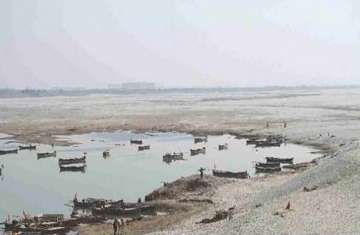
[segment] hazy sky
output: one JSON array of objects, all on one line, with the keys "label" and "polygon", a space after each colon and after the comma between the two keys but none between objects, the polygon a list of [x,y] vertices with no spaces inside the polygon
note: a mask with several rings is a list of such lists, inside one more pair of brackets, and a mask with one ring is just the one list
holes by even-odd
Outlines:
[{"label": "hazy sky", "polygon": [[360,84],[360,0],[354,0],[166,0],[0,0],[0,87],[38,87],[69,86],[105,87],[109,84],[133,81],[152,81],[164,86],[254,86],[277,85],[314,85]]}]

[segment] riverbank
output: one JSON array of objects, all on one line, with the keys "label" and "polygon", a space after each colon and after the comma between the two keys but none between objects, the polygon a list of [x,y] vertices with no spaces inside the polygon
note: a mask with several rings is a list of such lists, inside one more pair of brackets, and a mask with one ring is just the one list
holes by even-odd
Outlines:
[{"label": "riverbank", "polygon": [[[358,224],[360,199],[356,196],[360,193],[359,175],[360,171],[358,137],[360,133],[360,89],[345,89],[329,90],[321,89],[310,92],[306,90],[286,91],[271,91],[260,94],[252,94],[248,97],[231,93],[231,100],[228,94],[215,94],[186,96],[178,95],[168,96],[130,97],[126,98],[113,96],[33,98],[0,100],[0,109],[5,111],[0,114],[0,132],[11,134],[27,142],[54,143],[53,136],[65,134],[107,130],[172,131],[195,133],[218,133],[225,132],[240,135],[257,135],[278,134],[286,136],[291,142],[320,147],[324,150],[325,157],[319,160],[318,165],[303,172],[288,176],[278,176],[267,178],[262,185],[247,180],[230,183],[218,188],[212,199],[215,203],[214,209],[207,209],[186,218],[175,225],[167,225],[164,234],[329,234],[360,233]],[[225,209],[234,205],[236,209],[233,220],[204,225],[194,224],[202,219],[213,217],[215,208]],[[313,191],[304,193],[304,187],[318,187]],[[293,210],[284,211],[289,200]],[[281,124],[284,120],[288,123],[286,129]],[[82,230],[84,234],[92,234],[89,230]],[[240,194],[238,190],[247,191]],[[265,126],[270,121],[269,127]]]}]

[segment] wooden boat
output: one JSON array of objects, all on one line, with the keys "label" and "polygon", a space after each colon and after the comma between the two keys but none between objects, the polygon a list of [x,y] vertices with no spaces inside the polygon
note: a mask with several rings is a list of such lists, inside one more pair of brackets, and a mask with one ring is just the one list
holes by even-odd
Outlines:
[{"label": "wooden boat", "polygon": [[79,201],[75,198],[74,197],[73,203],[74,209],[88,209],[99,208],[112,207],[129,208],[133,208],[146,205],[142,203],[140,203],[124,202],[123,200],[115,201],[103,199],[89,198],[83,199]]},{"label": "wooden boat", "polygon": [[190,151],[190,155],[193,156],[200,154],[205,154],[206,152],[206,147],[202,147],[204,148],[195,149],[191,149]]},{"label": "wooden boat", "polygon": [[63,215],[51,214],[46,214],[48,215],[37,216],[29,218],[28,219],[8,221],[4,223],[6,232],[18,233],[23,234],[66,234],[73,228],[81,224],[91,224],[100,223],[104,222],[106,218],[102,217],[90,216],[80,216],[75,218],[65,219]]},{"label": "wooden boat", "polygon": [[13,154],[17,154],[18,152],[18,150],[16,149],[12,149],[14,150],[0,150],[0,155]]},{"label": "wooden boat", "polygon": [[17,234],[37,234],[41,235],[46,234],[54,234],[52,235],[64,234],[68,233],[70,230],[70,228],[61,226],[60,227],[56,227],[54,226],[58,224],[56,223],[54,224],[44,224],[34,225],[30,227],[26,227],[24,223],[24,225],[20,224],[16,226],[14,226],[11,224],[5,224],[5,231],[7,232],[11,232]]},{"label": "wooden boat", "polygon": [[43,215],[31,217],[30,215],[23,219],[19,220],[6,221],[4,224],[5,226],[5,231],[18,232],[22,234],[65,234],[63,232],[65,228],[62,224],[64,220],[64,214],[45,214]]},{"label": "wooden boat", "polygon": [[265,167],[255,166],[256,172],[257,173],[270,173],[279,172],[281,171],[281,167]]},{"label": "wooden boat", "polygon": [[59,165],[66,165],[73,164],[86,163],[86,156],[84,156],[80,158],[76,158],[62,159],[60,158],[58,161]]},{"label": "wooden boat", "polygon": [[279,147],[281,146],[281,142],[273,141],[269,141],[265,140],[267,141],[260,141],[256,142],[255,146],[256,148],[260,147],[264,148],[265,147]]},{"label": "wooden boat", "polygon": [[228,144],[222,144],[218,146],[218,150],[220,151],[229,149],[228,148]]},{"label": "wooden boat", "polygon": [[284,143],[285,139],[284,137],[279,135],[280,136],[276,135],[274,137],[274,135],[272,136],[268,136],[266,139],[267,141],[272,142]]},{"label": "wooden boat", "polygon": [[272,162],[287,164],[292,164],[293,162],[293,158],[280,158],[270,157],[266,157],[267,164],[268,163],[274,163]]},{"label": "wooden boat", "polygon": [[261,167],[280,167],[280,162],[268,162],[266,163],[258,162],[257,161],[256,166]]},{"label": "wooden boat", "polygon": [[156,210],[154,206],[148,205],[142,205],[142,206],[131,208],[124,208],[116,206],[107,207],[103,208],[95,208],[92,210],[92,214],[96,216],[98,215],[107,216],[120,216],[129,217],[143,215],[154,215],[156,214]]},{"label": "wooden boat", "polygon": [[185,160],[183,156],[183,153],[179,152],[181,153],[177,153],[173,152],[175,153],[166,153],[163,157],[163,161],[168,163],[172,163],[170,162],[180,160]]},{"label": "wooden boat", "polygon": [[56,151],[55,151],[51,153],[50,152],[42,153],[38,153],[37,156],[38,159],[52,157],[56,157]]},{"label": "wooden boat", "polygon": [[108,151],[104,151],[103,154],[103,158],[107,158],[110,157],[110,152]]},{"label": "wooden boat", "polygon": [[247,171],[239,172],[224,171],[218,170],[213,170],[213,175],[217,177],[229,178],[233,178],[244,179],[249,178],[249,175]]},{"label": "wooden boat", "polygon": [[130,140],[130,144],[134,144],[141,145],[143,144],[143,141],[141,140]]},{"label": "wooden boat", "polygon": [[103,207],[111,202],[111,201],[106,200],[104,199],[88,198],[80,200],[80,201],[75,197],[73,201],[74,210],[75,209],[89,209],[99,207]]},{"label": "wooden boat", "polygon": [[284,169],[288,169],[295,170],[304,169],[312,165],[314,163],[308,162],[302,162],[304,163],[300,163],[285,165],[283,167]]},{"label": "wooden boat", "polygon": [[150,145],[146,145],[144,146],[138,146],[138,151],[150,150]]},{"label": "wooden boat", "polygon": [[36,146],[35,145],[31,145],[31,144],[27,146],[21,146],[20,144],[19,149],[20,150],[36,150]]},{"label": "wooden boat", "polygon": [[207,137],[194,137],[194,142],[195,144],[200,143],[202,143],[205,142],[203,143],[207,142]]},{"label": "wooden boat", "polygon": [[86,165],[87,164],[82,164],[84,165],[74,165],[66,166],[60,165],[60,172],[80,172],[85,173]]},{"label": "wooden boat", "polygon": [[246,142],[247,145],[255,145],[262,140],[256,139],[248,139]]}]

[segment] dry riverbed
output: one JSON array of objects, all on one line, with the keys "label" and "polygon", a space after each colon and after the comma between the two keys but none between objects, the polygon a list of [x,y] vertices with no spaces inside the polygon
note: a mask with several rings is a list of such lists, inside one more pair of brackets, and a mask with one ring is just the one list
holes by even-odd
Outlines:
[{"label": "dry riverbed", "polygon": [[[214,204],[205,204],[167,216],[161,216],[134,224],[129,226],[128,234],[141,234],[145,233],[162,234],[341,234],[360,234],[360,196],[360,150],[359,146],[360,126],[360,89],[319,89],[310,90],[275,90],[247,96],[232,94],[230,100],[228,94],[214,94],[187,96],[176,94],[169,96],[130,97],[116,96],[58,97],[11,99],[0,99],[0,132],[13,135],[18,139],[28,142],[57,143],[55,135],[107,130],[174,131],[196,133],[231,133],[240,135],[284,134],[291,142],[319,147],[323,150],[324,158],[317,160],[317,165],[301,172],[242,180],[231,180],[217,185],[198,197],[210,199]],[[213,217],[216,210],[226,210],[231,207],[235,207],[232,221],[225,220],[210,224],[196,224],[203,219]],[[80,227],[80,234],[111,234],[111,225]],[[287,129],[278,123],[287,122]],[[284,209],[290,201],[290,210]],[[264,124],[269,121],[271,122],[269,128]],[[192,198],[196,196],[191,194],[186,196]]]}]

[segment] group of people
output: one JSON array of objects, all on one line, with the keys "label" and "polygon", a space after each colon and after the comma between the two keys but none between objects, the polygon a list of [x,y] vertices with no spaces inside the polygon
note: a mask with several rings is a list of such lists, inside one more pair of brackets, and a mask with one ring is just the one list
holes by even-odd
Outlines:
[{"label": "group of people", "polygon": [[116,216],[113,223],[113,227],[114,235],[121,235],[121,229],[123,226],[124,228],[126,224],[124,220],[122,219],[124,218],[120,218],[120,221]]}]

